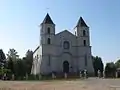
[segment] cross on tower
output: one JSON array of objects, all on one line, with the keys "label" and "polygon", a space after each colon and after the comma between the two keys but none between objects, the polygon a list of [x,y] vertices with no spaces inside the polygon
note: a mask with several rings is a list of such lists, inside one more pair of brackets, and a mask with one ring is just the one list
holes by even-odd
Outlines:
[{"label": "cross on tower", "polygon": [[48,14],[50,8],[46,8]]}]

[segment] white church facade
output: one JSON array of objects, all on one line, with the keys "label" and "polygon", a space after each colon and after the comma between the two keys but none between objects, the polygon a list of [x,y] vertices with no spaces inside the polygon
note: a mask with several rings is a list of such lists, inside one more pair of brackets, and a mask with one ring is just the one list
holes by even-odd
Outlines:
[{"label": "white church facade", "polygon": [[55,25],[49,15],[48,13],[45,18],[41,24],[40,27],[40,43],[36,50],[34,51],[33,58],[33,63],[31,73],[32,74],[36,75],[37,74],[47,75],[53,72],[60,73],[66,72],[69,73],[76,73],[80,70],[82,70],[86,69],[88,72],[89,73],[93,73],[94,71],[92,61],[92,56],[91,52],[90,39],[89,28],[81,16],[75,28],[75,32],[74,34],[70,32],[67,30],[65,30],[61,32],[56,34],[55,31]]}]

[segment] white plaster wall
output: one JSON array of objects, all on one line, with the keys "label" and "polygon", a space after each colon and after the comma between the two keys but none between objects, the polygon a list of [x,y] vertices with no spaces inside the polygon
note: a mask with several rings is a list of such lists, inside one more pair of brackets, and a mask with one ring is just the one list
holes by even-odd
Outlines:
[{"label": "white plaster wall", "polygon": [[[61,57],[60,61],[58,61],[55,63],[59,62],[59,64],[55,67],[60,69],[57,70],[62,71],[62,63],[61,61],[66,59],[66,60],[68,59],[69,60],[68,56],[67,55],[64,57],[62,57],[62,54],[65,52],[67,52],[71,54],[71,56],[70,60],[71,60],[70,64],[73,64],[69,66],[71,67],[72,65],[72,70],[70,70],[75,72],[81,68],[81,69],[85,69],[85,61],[84,57],[86,54],[91,55],[91,47],[89,45],[89,42],[87,47],[82,46],[84,45],[79,44],[80,41],[77,40],[79,39],[75,38],[77,37],[71,34],[71,33],[66,30],[56,35],[56,41],[55,43],[56,47],[55,51],[56,49],[56,55],[61,55]],[[70,48],[69,50],[65,50],[63,47],[63,42],[65,41],[69,41],[70,43]],[[91,62],[90,58],[86,59],[88,60],[88,67],[86,68],[92,68],[92,60]],[[82,39],[84,40],[83,36],[81,39],[80,37],[80,40]],[[86,37],[86,41],[88,38],[88,41],[89,41],[88,37]],[[91,70],[89,69],[88,69],[89,71]],[[89,64],[90,62],[90,66]]]},{"label": "white plaster wall", "polygon": [[51,67],[50,65],[51,69],[51,73],[53,71],[58,72],[59,70],[59,65],[58,67],[59,61],[56,56],[52,56],[51,61]]},{"label": "white plaster wall", "polygon": [[[75,29],[77,33],[77,38],[78,36],[77,40],[78,44],[77,42],[78,47],[79,45],[78,50],[78,56],[80,56],[82,57],[79,57],[78,61],[80,62],[77,64],[79,64],[78,67],[84,69],[86,68],[88,71],[88,72],[92,73],[90,72],[93,72],[93,66],[91,58],[91,52],[90,39],[89,31],[89,27],[76,27],[76,29]],[[87,55],[87,66],[85,66],[85,57],[84,59],[85,55]],[[86,36],[83,36],[83,30],[87,31],[86,32]],[[83,41],[86,40],[86,45],[85,47]]]},{"label": "white plaster wall", "polygon": [[[55,36],[56,40],[55,39],[56,43],[55,41],[56,48],[55,51],[56,49],[56,54],[54,55],[61,56],[56,59],[60,61],[57,62],[59,62],[57,66],[58,70],[58,71],[62,72],[63,70],[63,62],[61,61],[66,60],[71,60],[69,61],[70,67],[70,72],[75,71],[76,71],[76,67],[77,69],[76,64],[77,63],[76,60],[77,62],[76,58],[73,57],[77,56],[77,49],[76,44],[77,46],[77,41],[76,36],[69,32],[70,31],[65,30],[65,31],[59,33]],[[67,50],[64,49],[63,46],[64,41],[69,41],[70,45],[70,48]],[[66,54],[65,53],[65,52],[69,54],[68,55]]]},{"label": "white plaster wall", "polygon": [[78,70],[84,70],[85,68],[84,60],[85,62],[84,57],[85,56],[80,56],[82,57],[78,57],[78,61],[77,66],[78,64]]},{"label": "white plaster wall", "polygon": [[[40,72],[43,73],[47,74],[51,72],[53,70],[50,70],[54,67],[51,67],[51,65],[48,65],[49,61],[49,54],[50,56],[50,64],[54,61],[51,60],[55,60],[53,58],[55,52],[54,49],[55,48],[54,45],[54,41],[55,29],[55,25],[53,24],[41,24],[41,31],[40,29],[41,33],[40,31],[41,39],[41,43],[40,43],[42,46],[42,59],[40,67]],[[50,43],[48,46],[47,41],[49,37],[51,41],[51,45]],[[47,29],[50,28],[50,34],[48,34]]]},{"label": "white plaster wall", "polygon": [[79,27],[81,26],[77,27],[76,26],[75,31],[77,36],[83,36],[83,30],[87,31],[86,32],[86,35],[89,36],[89,27]]},{"label": "white plaster wall", "polygon": [[[70,69],[70,67],[72,66],[72,63],[71,63],[72,62],[72,56],[69,53],[64,53],[61,55],[61,63],[60,63],[60,69],[61,69],[61,71],[63,71],[63,63],[64,61],[68,61],[69,62],[69,69]],[[70,71],[70,70],[69,71]]]},{"label": "white plaster wall", "polygon": [[93,62],[92,64],[92,59],[91,55],[88,55],[88,62],[87,60],[88,64],[87,67],[88,73],[94,73]]},{"label": "white plaster wall", "polygon": [[[84,47],[80,46],[82,47],[78,47],[78,55],[82,57],[79,57],[78,61],[79,61],[78,63],[78,67],[81,69],[85,69],[86,68],[87,69],[89,73],[93,73],[94,72],[93,67],[91,56],[91,47],[90,46],[86,47],[82,46]],[[87,66],[85,66],[85,55],[87,55]]]},{"label": "white plaster wall", "polygon": [[[58,55],[64,52],[68,52],[72,54],[73,56],[77,54],[76,51],[75,47],[73,46],[76,46],[77,40],[76,41],[76,36],[69,32],[69,31],[66,30],[60,33],[55,36],[56,39],[55,42],[56,40],[55,45],[59,47],[57,48],[56,51]],[[70,45],[70,49],[69,50],[65,50],[63,47],[64,40],[65,41],[69,41]]]},{"label": "white plaster wall", "polygon": [[[62,72],[63,70],[63,61],[66,60],[69,62],[70,66],[71,68],[72,66],[72,70],[70,67],[70,72],[75,72],[80,69],[85,69],[84,63],[85,63],[84,57],[83,56],[87,53],[89,55],[91,55],[91,48],[90,46],[86,47],[84,47],[81,43],[80,45],[80,40],[82,40],[82,38],[78,39],[72,34],[66,30],[64,31],[60,33],[59,33],[53,37],[53,40],[51,45],[49,45],[43,44],[41,49],[41,51],[39,51],[37,51],[34,55],[34,57],[37,53],[41,53],[41,52],[42,50],[42,58],[41,65],[39,66],[40,70],[41,73],[43,74],[47,74],[53,72],[51,71]],[[63,42],[65,41],[69,41],[70,45],[70,49],[69,50],[65,50],[63,47]],[[87,67],[90,72],[92,72],[91,66],[92,68],[92,63],[90,58],[88,58],[88,67]],[[50,63],[51,63],[49,67],[48,62],[48,55],[51,55]],[[44,37],[46,38],[49,36]]]},{"label": "white plaster wall", "polygon": [[34,57],[37,57],[37,54],[39,58],[40,55],[40,49],[38,49],[34,52],[33,57],[33,63],[32,70],[32,74],[37,74],[38,70],[37,72],[38,64],[39,59],[38,60]]},{"label": "white plaster wall", "polygon": [[[47,44],[47,38],[50,38],[51,40],[52,45],[54,41],[55,29],[55,25],[53,24],[42,24],[41,27],[40,32],[41,30],[40,34],[41,38],[41,44]],[[48,26],[50,29],[50,34],[47,33]]]},{"label": "white plaster wall", "polygon": [[72,59],[73,63],[72,61],[73,67],[73,72],[77,72],[78,68],[78,58],[77,57],[73,57]]},{"label": "white plaster wall", "polygon": [[[70,68],[70,71],[73,72],[73,71],[75,72],[80,69],[84,69],[85,67],[85,59],[84,57],[87,53],[88,59],[88,64],[87,69],[91,72],[93,71],[92,67],[91,52],[89,31],[89,27],[76,27],[75,29],[76,35],[75,35],[70,32],[66,30],[63,31],[55,35],[55,24],[41,24],[40,33],[40,46],[38,50],[33,54],[33,58],[34,60],[33,62],[35,66],[35,67],[31,69],[33,69],[33,73],[35,74],[39,73],[46,74],[51,73],[53,71],[62,72],[63,70],[63,63],[66,59],[68,61],[70,66],[72,69]],[[70,45],[70,49],[69,50],[65,50],[63,47],[63,42],[65,41],[69,41]],[[87,45],[85,48],[83,45],[83,40],[85,40],[87,41]],[[47,45],[47,39],[50,38],[51,40],[51,44],[49,45]],[[86,30],[86,35],[88,36],[83,37],[83,30]],[[50,29],[50,34],[47,33],[48,26]],[[37,61],[34,57],[38,55],[39,59]],[[48,65],[49,60],[48,57],[50,54],[50,65]]]},{"label": "white plaster wall", "polygon": [[41,74],[46,74],[50,73],[51,69],[48,63],[48,56],[47,55],[43,55],[42,58],[40,69]]},{"label": "white plaster wall", "polygon": [[[32,74],[39,74],[40,72],[40,67],[42,59],[42,48],[43,47],[39,46],[39,49],[36,50],[33,55],[33,60],[34,68],[32,65]],[[37,60],[37,56],[38,54],[38,58]],[[35,59],[35,57],[36,57],[36,58]]]}]

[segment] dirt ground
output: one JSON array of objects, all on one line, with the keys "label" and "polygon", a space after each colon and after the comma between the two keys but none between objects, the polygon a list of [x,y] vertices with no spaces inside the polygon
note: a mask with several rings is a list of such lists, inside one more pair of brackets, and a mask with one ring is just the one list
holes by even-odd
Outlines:
[{"label": "dirt ground", "polygon": [[111,89],[108,87],[120,87],[120,79],[104,79],[92,78],[88,78],[90,79],[82,80],[79,79],[75,80],[58,80],[42,81],[0,81],[0,90],[120,90],[120,88],[115,89]]}]

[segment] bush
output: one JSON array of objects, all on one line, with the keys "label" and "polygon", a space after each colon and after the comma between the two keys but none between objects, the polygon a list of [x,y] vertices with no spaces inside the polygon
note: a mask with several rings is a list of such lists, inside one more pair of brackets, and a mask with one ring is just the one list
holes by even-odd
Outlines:
[{"label": "bush", "polygon": [[29,75],[28,78],[28,80],[36,80],[36,75]]}]

